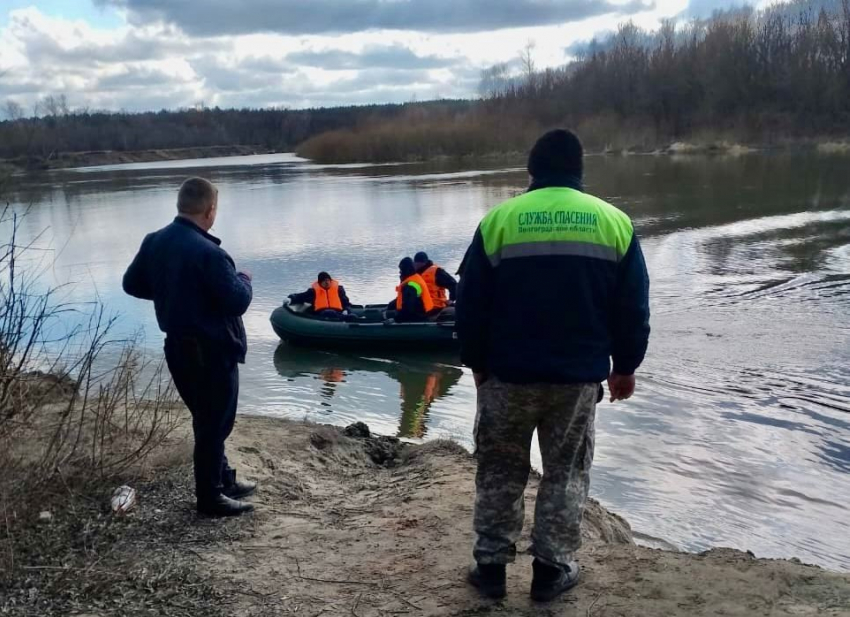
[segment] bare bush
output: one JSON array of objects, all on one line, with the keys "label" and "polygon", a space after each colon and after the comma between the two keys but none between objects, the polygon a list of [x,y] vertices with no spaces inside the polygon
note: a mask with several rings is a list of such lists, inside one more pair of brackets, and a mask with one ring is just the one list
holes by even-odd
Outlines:
[{"label": "bare bush", "polygon": [[[118,337],[115,332],[116,320],[98,300],[84,306],[61,301],[61,288],[45,285],[46,271],[33,244],[21,245],[18,240],[22,216],[7,205],[0,213],[0,226],[8,240],[0,246],[0,486],[5,498],[26,499],[34,490],[57,477],[79,483],[116,477],[144,464],[150,453],[168,438],[178,424],[176,396],[164,372],[162,360],[155,361],[143,355],[138,337]],[[1,479],[15,479],[4,487]]]}]

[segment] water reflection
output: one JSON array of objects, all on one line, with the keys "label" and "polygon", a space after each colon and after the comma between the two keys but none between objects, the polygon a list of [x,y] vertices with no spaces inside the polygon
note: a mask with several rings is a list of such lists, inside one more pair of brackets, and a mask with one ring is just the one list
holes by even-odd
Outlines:
[{"label": "water reflection", "polygon": [[428,416],[434,402],[449,395],[463,375],[463,371],[449,363],[458,361],[449,354],[388,354],[363,356],[351,354],[329,352],[281,344],[275,351],[274,364],[278,373],[289,380],[296,380],[300,378],[315,379],[323,382],[320,390],[321,406],[331,407],[331,401],[337,396],[349,377],[358,372],[381,373],[399,383],[400,412],[397,436],[405,438],[423,439],[428,433]]}]

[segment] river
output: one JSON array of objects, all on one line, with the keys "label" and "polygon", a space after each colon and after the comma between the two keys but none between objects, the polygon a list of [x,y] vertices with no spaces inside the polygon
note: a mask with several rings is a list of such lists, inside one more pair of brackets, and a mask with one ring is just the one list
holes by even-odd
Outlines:
[{"label": "river", "polygon": [[[850,570],[850,190],[849,157],[788,153],[734,157],[588,157],[587,189],[628,211],[641,235],[652,279],[653,337],[634,400],[599,406],[592,495],[629,520],[643,542],[695,551],[718,545],[749,549],[764,557],[795,557],[833,569]],[[280,347],[267,318],[289,293],[306,289],[321,269],[340,279],[355,302],[383,302],[393,297],[399,259],[422,249],[450,271],[456,268],[481,217],[494,205],[522,191],[527,180],[522,166],[477,165],[462,169],[449,165],[321,166],[284,154],[67,170],[18,178],[11,194],[14,208],[30,207],[20,238],[50,249],[48,274],[69,301],[86,302],[95,295],[122,316],[119,326],[129,332],[140,328],[153,355],[162,347],[151,305],[123,296],[120,277],[145,234],[171,221],[178,184],[190,173],[208,176],[220,186],[220,214],[214,230],[239,266],[254,274],[255,300],[245,319],[251,350],[242,374],[241,413],[274,415],[340,424],[362,419],[377,432],[417,439],[450,437],[470,447],[474,408],[472,375],[450,356],[359,356]]]}]

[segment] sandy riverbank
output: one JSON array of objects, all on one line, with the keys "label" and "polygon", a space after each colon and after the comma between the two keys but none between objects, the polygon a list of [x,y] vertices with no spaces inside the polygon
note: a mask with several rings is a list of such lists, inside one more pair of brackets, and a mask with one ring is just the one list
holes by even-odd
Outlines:
[{"label": "sandy riverbank", "polygon": [[267,149],[256,146],[231,145],[223,146],[196,147],[175,149],[160,149],[133,151],[103,151],[67,152],[47,157],[21,157],[13,159],[0,160],[2,164],[15,168],[36,170],[72,168],[163,161],[172,161],[218,157],[241,156],[268,153]]},{"label": "sandy riverbank", "polygon": [[[1,551],[15,556],[0,591],[0,614],[27,615],[68,614],[94,616],[140,614],[183,615],[344,615],[362,617],[397,615],[655,615],[850,615],[850,577],[789,561],[762,560],[738,551],[719,549],[700,555],[661,551],[635,546],[627,522],[593,502],[589,507],[583,531],[586,543],[580,554],[585,576],[583,584],[561,600],[541,608],[529,601],[530,557],[523,554],[509,570],[509,597],[501,603],[484,602],[462,582],[470,558],[474,460],[461,447],[445,441],[410,447],[390,438],[365,438],[358,431],[265,418],[240,418],[229,448],[231,460],[244,475],[261,481],[255,515],[224,521],[197,519],[192,510],[187,443],[176,447],[168,465],[137,486],[141,503],[129,517],[111,518],[100,501],[89,496],[53,504],[51,521],[21,521],[20,529]],[[525,496],[531,503],[537,486],[533,479]],[[528,545],[529,519],[520,549]]]}]

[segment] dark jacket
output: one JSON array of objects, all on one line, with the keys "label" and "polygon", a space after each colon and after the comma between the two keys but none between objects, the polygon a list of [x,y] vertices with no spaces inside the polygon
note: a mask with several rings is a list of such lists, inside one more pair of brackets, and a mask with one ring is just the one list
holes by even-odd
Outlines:
[{"label": "dark jacket", "polygon": [[427,316],[422,299],[417,293],[416,289],[410,285],[405,285],[402,291],[402,310],[398,311],[396,310],[397,299],[392,300],[388,305],[388,310],[394,313],[394,318],[397,323],[427,321]]},{"label": "dark jacket", "polygon": [[[289,298],[293,304],[303,304],[307,303],[311,304],[315,304],[315,291],[312,287],[304,292],[290,295]],[[344,311],[350,308],[351,304],[343,286],[339,285],[338,289],[341,303]]]},{"label": "dark jacket", "polygon": [[466,254],[458,295],[456,321],[461,347],[462,362],[477,372],[491,373],[503,381],[517,383],[598,383],[609,377],[611,356],[617,374],[632,375],[644,359],[649,335],[649,279],[640,245],[627,216],[612,206],[581,192],[576,182],[564,181],[536,185],[527,193],[496,207],[483,219]]},{"label": "dark jacket", "polygon": [[[436,283],[439,287],[447,289],[449,293],[449,300],[453,301],[456,300],[457,287],[458,285],[457,280],[442,268],[438,267],[435,278]],[[416,271],[420,275],[434,265],[432,261],[428,261],[425,265]]]},{"label": "dark jacket", "polygon": [[170,337],[193,336],[211,343],[223,352],[234,356],[240,362],[244,362],[247,349],[246,334],[241,317],[247,310],[252,300],[252,286],[247,276],[236,271],[233,260],[220,246],[220,240],[207,233],[185,218],[177,217],[172,223],[160,230],[146,236],[139,251],[123,277],[123,287],[125,292],[135,297],[154,301],[158,326]]}]

